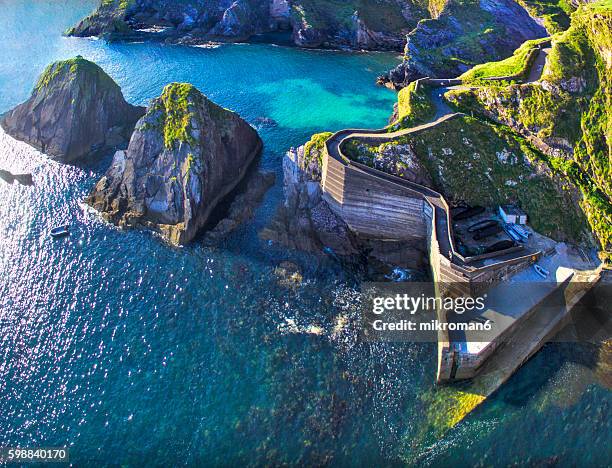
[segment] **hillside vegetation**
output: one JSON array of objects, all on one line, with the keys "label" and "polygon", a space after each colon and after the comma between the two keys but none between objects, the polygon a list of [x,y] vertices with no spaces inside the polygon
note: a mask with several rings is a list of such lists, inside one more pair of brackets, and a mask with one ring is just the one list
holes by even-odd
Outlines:
[{"label": "hillside vegetation", "polygon": [[[570,29],[552,37],[552,48],[540,82],[523,85],[489,85],[470,90],[454,91],[446,95],[460,109],[504,124],[525,137],[542,152],[550,169],[565,178],[581,191],[580,206],[600,244],[603,258],[612,259],[612,118],[610,110],[612,106],[612,0],[601,0],[594,3],[581,6],[572,16]],[[484,66],[488,68],[500,67],[498,63]]]}]

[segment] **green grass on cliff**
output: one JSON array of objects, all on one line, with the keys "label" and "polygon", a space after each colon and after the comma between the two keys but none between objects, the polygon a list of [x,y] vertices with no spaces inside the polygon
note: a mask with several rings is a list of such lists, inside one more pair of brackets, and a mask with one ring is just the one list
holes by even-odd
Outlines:
[{"label": "green grass on cliff", "polygon": [[564,30],[568,28],[570,24],[570,17],[575,8],[574,8],[569,0],[518,0],[516,1],[529,11],[532,15],[542,19],[549,33],[556,33]]},{"label": "green grass on cliff", "polygon": [[58,77],[64,77],[67,73],[66,82],[73,80],[80,76],[85,75],[96,80],[98,85],[118,88],[118,86],[114,81],[103,69],[93,62],[85,59],[80,55],[74,58],[55,62],[47,66],[43,73],[40,75],[34,88],[36,92],[41,92],[52,86]]},{"label": "green grass on cliff", "polygon": [[[164,146],[168,149],[175,149],[177,144],[186,143],[194,148],[198,143],[193,134],[193,122],[198,119],[202,119],[206,113],[210,119],[221,133],[224,138],[231,138],[233,129],[232,122],[237,118],[237,114],[214,103],[204,96],[196,87],[189,83],[171,83],[165,87],[160,97],[153,102],[147,113],[149,117],[139,129],[144,130],[155,130],[164,135]],[[199,122],[200,127],[207,122]],[[198,113],[198,109],[202,110],[203,114]],[[187,169],[191,166],[192,159]],[[155,120],[150,117],[156,116]]]},{"label": "green grass on cliff", "polygon": [[538,53],[538,45],[548,40],[547,38],[533,40],[527,41],[518,48],[511,57],[501,61],[482,64],[476,66],[459,77],[466,83],[473,83],[488,78],[505,76],[512,77],[510,80],[518,80],[526,78],[530,70],[532,64]]},{"label": "green grass on cliff", "polygon": [[322,167],[322,161],[325,142],[334,134],[331,132],[321,132],[323,133],[314,134],[308,142],[304,146],[304,160],[305,166],[308,166],[314,157],[316,157],[318,161],[319,167]]},{"label": "green grass on cliff", "polygon": [[436,112],[435,106],[432,102],[430,98],[431,89],[425,85],[420,84],[415,80],[407,86],[399,91],[398,96],[397,119],[389,128],[391,132],[403,128],[408,128],[431,121],[434,117]]},{"label": "green grass on cliff", "polygon": [[[539,169],[542,165],[541,155],[531,149],[524,139],[504,127],[487,123],[468,116],[447,121],[434,128],[415,135],[408,135],[393,141],[397,145],[409,145],[429,172],[436,189],[452,200],[463,200],[474,205],[495,206],[506,203],[516,203],[527,212],[530,224],[539,232],[557,239],[581,239],[586,228],[586,217],[576,209],[568,194],[550,173]],[[349,156],[365,164],[374,160],[385,148],[360,144],[346,147],[346,151],[360,151]]]},{"label": "green grass on cliff", "polygon": [[163,127],[164,143],[167,149],[172,149],[177,142],[185,142],[191,145],[195,145],[195,140],[192,134],[191,121],[194,116],[191,107],[193,102],[201,99],[202,95],[192,84],[186,83],[172,83],[165,87],[160,98],[163,108]]}]

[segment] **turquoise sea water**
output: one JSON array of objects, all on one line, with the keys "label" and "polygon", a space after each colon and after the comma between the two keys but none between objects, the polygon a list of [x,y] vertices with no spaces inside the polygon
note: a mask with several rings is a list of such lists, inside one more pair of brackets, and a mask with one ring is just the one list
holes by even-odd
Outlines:
[{"label": "turquoise sea water", "polygon": [[[27,98],[38,74],[51,61],[80,54],[97,62],[120,83],[129,102],[145,104],[170,81],[191,81],[220,105],[236,110],[251,123],[264,116],[275,120],[278,126],[259,129],[266,146],[260,165],[279,174],[278,180],[253,219],[216,249],[195,244],[181,249],[170,248],[144,232],[122,232],[105,224],[82,207],[81,200],[109,162],[78,168],[55,163],[23,144],[0,133],[0,169],[34,172],[36,187],[0,185],[0,445],[70,446],[74,464],[147,465],[206,464],[220,466],[272,464],[483,466],[516,464],[606,466],[611,455],[610,392],[604,385],[597,348],[551,344],[524,366],[496,396],[442,438],[423,432],[435,411],[421,396],[432,393],[436,353],[433,345],[387,345],[356,342],[360,273],[348,270],[331,259],[293,252],[258,241],[257,231],[268,223],[282,198],[280,161],[287,148],[301,144],[314,132],[349,127],[381,127],[391,111],[395,94],[372,85],[376,75],[396,63],[396,57],[386,54],[352,54],[301,50],[267,45],[228,45],[213,49],[141,44],[106,44],[101,41],[62,38],[59,33],[93,8],[95,1],[48,1],[0,0],[0,113]],[[273,270],[284,259],[297,263],[304,273],[304,284],[296,289],[279,284]],[[50,226],[69,221],[74,227],[72,237],[55,243],[46,236]]]}]

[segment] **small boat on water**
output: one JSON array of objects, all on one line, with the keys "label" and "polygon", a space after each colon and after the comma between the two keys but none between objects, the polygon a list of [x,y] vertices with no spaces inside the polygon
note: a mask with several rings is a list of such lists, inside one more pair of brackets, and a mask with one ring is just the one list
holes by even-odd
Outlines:
[{"label": "small boat on water", "polygon": [[61,225],[63,226],[58,226],[51,229],[50,233],[51,237],[56,238],[64,237],[69,235],[70,233],[69,229],[69,225]]},{"label": "small boat on water", "polygon": [[550,274],[549,271],[542,267],[536,264],[532,266],[533,267],[537,274],[543,278],[546,279],[549,275]]}]

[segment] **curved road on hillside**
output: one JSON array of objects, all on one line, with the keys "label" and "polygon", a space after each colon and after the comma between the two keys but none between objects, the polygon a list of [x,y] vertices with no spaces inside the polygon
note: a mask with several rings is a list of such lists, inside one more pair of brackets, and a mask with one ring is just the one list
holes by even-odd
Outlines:
[{"label": "curved road on hillside", "polygon": [[[435,210],[436,234],[439,245],[440,253],[454,264],[464,268],[470,268],[457,255],[452,237],[452,229],[450,225],[450,214],[445,200],[441,194],[425,186],[364,166],[357,167],[342,151],[343,144],[349,139],[387,141],[433,128],[450,120],[466,114],[454,113],[443,97],[444,93],[450,89],[457,89],[462,86],[447,87],[431,88],[430,98],[436,109],[434,121],[414,127],[393,132],[388,132],[387,128],[374,130],[354,129],[347,129],[336,132],[325,143],[328,155],[342,164],[347,166],[351,165],[356,169],[393,184],[403,186],[421,194]],[[540,50],[536,59],[532,65],[527,82],[531,83],[540,80],[550,48]]]}]

